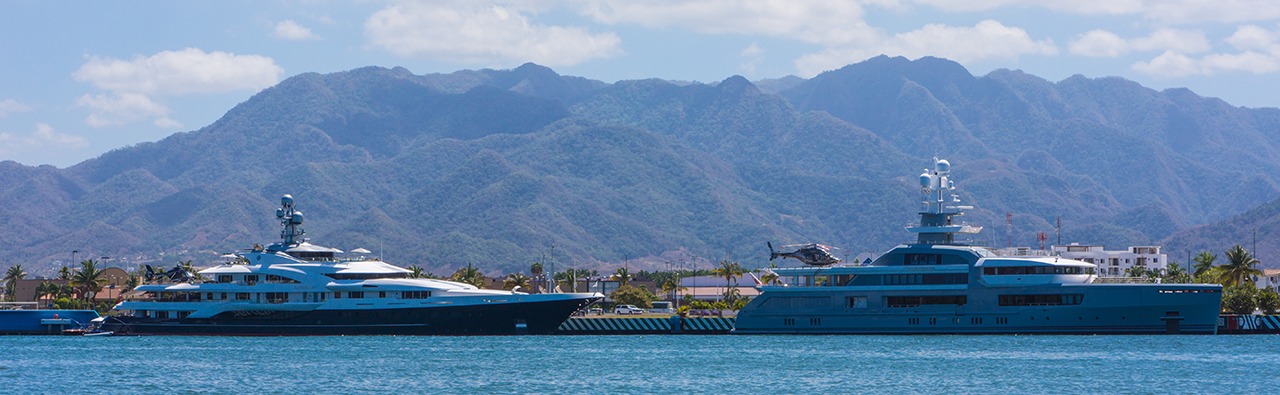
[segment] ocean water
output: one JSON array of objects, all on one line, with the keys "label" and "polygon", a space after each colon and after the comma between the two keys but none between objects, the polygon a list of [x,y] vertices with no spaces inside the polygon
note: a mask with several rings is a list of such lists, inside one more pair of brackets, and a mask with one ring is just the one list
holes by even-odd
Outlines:
[{"label": "ocean water", "polygon": [[900,393],[1280,393],[1280,336],[1260,335],[1182,336],[809,336],[651,335],[647,336],[365,337],[102,337],[0,336],[0,393],[29,394],[51,393],[158,394],[185,393],[241,394],[246,393],[397,393],[445,394],[512,393],[657,394]]}]

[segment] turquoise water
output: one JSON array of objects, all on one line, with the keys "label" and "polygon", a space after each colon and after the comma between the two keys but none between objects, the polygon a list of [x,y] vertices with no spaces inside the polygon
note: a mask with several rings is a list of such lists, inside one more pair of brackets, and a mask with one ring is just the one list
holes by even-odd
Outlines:
[{"label": "turquoise water", "polygon": [[94,337],[0,336],[0,393],[342,393],[716,393],[1222,393],[1226,392],[1277,393],[1280,389],[1280,336],[1256,335],[1218,336],[685,336],[365,337]]}]

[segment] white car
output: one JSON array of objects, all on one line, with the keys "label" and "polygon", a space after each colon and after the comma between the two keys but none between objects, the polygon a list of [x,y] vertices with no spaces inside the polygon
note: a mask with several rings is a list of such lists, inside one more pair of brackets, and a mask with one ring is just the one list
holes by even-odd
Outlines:
[{"label": "white car", "polygon": [[631,315],[644,314],[645,310],[637,307],[633,305],[619,305],[615,307],[615,314],[624,315]]}]

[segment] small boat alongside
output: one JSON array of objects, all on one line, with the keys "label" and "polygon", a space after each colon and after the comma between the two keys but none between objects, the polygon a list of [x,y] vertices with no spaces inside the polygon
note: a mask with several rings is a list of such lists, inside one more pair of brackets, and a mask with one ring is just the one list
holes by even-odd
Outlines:
[{"label": "small boat alongside", "polygon": [[925,198],[919,224],[907,229],[918,235],[915,243],[897,246],[866,265],[820,265],[772,269],[779,280],[758,287],[761,293],[738,313],[734,334],[1048,334],[1160,334],[1165,333],[1216,334],[1223,287],[1213,284],[1113,284],[1096,282],[1095,264],[1052,256],[1001,256],[993,249],[967,244],[956,239],[957,234],[977,234],[982,228],[955,221],[970,206],[960,206],[950,176],[950,162],[935,159],[934,168],[919,176]]},{"label": "small boat alongside", "polygon": [[468,284],[436,279],[410,278],[411,271],[373,258],[339,259],[340,250],[309,243],[301,226],[303,218],[290,195],[284,195],[276,215],[283,228],[280,242],[237,253],[234,261],[200,271],[198,276],[181,275],[166,283],[144,284],[118,305],[100,328],[118,335],[484,335],[551,334],[574,312],[604,297],[597,293],[565,293],[531,294],[509,291],[481,289]]}]

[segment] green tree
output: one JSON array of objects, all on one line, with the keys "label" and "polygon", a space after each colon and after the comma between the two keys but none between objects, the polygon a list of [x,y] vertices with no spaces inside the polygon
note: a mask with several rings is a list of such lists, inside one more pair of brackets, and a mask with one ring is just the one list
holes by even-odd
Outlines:
[{"label": "green tree", "polygon": [[[36,286],[35,290],[34,299],[39,303],[43,297],[51,295],[51,293],[56,291],[56,286],[47,282],[42,282]],[[41,303],[41,308],[43,308],[44,303]]]},{"label": "green tree", "polygon": [[1246,283],[1241,283],[1225,288],[1223,292],[1222,303],[1222,308],[1224,312],[1235,314],[1251,314],[1258,308],[1258,290],[1252,284]]},{"label": "green tree", "polygon": [[58,280],[70,280],[72,276],[70,267],[63,266],[65,267],[60,268],[58,272]]},{"label": "green tree", "polygon": [[627,286],[628,282],[632,279],[629,269],[625,267],[621,267],[616,270],[614,275],[610,276],[615,280],[619,282],[619,288]]},{"label": "green tree", "polygon": [[1202,275],[1212,268],[1214,267],[1217,256],[1207,251],[1204,251],[1194,257],[1195,265],[1194,263],[1192,274],[1193,277],[1198,277]]},{"label": "green tree", "polygon": [[468,262],[468,265],[455,271],[451,277],[451,280],[472,285],[478,288],[484,288],[485,283],[483,275]]},{"label": "green tree", "polygon": [[513,290],[519,287],[527,290],[530,285],[531,278],[521,273],[511,273],[504,280],[504,289]]},{"label": "green tree", "polygon": [[1175,262],[1171,262],[1167,267],[1162,277],[1162,282],[1167,283],[1188,283],[1192,280],[1190,274],[1184,269],[1183,265],[1180,265]]},{"label": "green tree", "polygon": [[1255,267],[1259,262],[1252,254],[1245,250],[1238,244],[1231,249],[1227,251],[1226,256],[1228,263],[1222,266],[1222,271],[1218,282],[1226,287],[1248,283],[1252,283],[1253,276],[1260,276],[1263,272]]},{"label": "green tree", "polygon": [[1268,288],[1258,293],[1257,298],[1258,304],[1258,308],[1268,315],[1275,315],[1279,309],[1280,311],[1280,295],[1274,289]]},{"label": "green tree", "polygon": [[410,272],[409,277],[412,278],[423,278],[425,273],[425,269],[420,266],[416,265],[412,265],[407,268]]},{"label": "green tree", "polygon": [[629,285],[623,285],[614,291],[609,297],[619,304],[631,304],[646,309],[652,307],[652,301],[655,297],[646,289]]},{"label": "green tree", "polygon": [[589,276],[589,271],[581,269],[572,269],[572,268],[555,274],[555,278],[561,285],[563,289],[575,289],[575,285],[578,280]]},{"label": "green tree", "polygon": [[723,260],[718,263],[716,268],[712,270],[713,275],[724,277],[726,280],[726,288],[723,300],[732,301],[736,299],[737,293],[737,279],[742,277],[746,272],[738,262],[734,262],[727,260]]},{"label": "green tree", "polygon": [[29,274],[19,265],[15,265],[6,270],[3,280],[5,281],[5,294],[8,301],[16,301],[16,294],[15,296],[17,282]]},{"label": "green tree", "polygon": [[1125,269],[1125,277],[1138,278],[1146,278],[1150,277],[1151,272],[1144,267],[1136,266],[1132,266]]},{"label": "green tree", "polygon": [[669,296],[670,300],[676,300],[676,293],[680,290],[685,288],[680,285],[679,279],[675,277],[667,277],[661,284],[661,288],[663,292]]},{"label": "green tree", "polygon": [[102,278],[103,270],[97,268],[96,263],[92,259],[88,259],[81,262],[81,268],[73,272],[70,281],[71,286],[76,289],[76,294],[86,301],[86,304],[91,303],[91,294],[95,294],[101,292],[103,285],[108,281],[104,278]]}]

